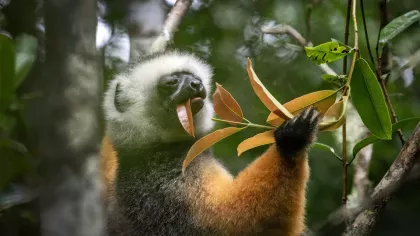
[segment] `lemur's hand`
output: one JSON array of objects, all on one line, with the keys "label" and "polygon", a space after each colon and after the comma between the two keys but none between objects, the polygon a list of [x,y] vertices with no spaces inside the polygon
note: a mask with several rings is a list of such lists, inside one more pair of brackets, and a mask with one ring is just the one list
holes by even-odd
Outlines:
[{"label": "lemur's hand", "polygon": [[290,159],[296,158],[298,154],[309,146],[314,140],[315,136],[317,132],[317,127],[321,117],[319,112],[313,107],[309,107],[301,112],[300,114],[284,123],[284,124],[275,130],[274,135],[277,147],[282,157]]}]

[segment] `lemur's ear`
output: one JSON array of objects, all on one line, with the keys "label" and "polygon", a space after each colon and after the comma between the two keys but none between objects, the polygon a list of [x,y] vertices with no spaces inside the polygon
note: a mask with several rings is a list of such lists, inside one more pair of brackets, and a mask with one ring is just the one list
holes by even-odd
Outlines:
[{"label": "lemur's ear", "polygon": [[115,90],[114,103],[115,107],[120,113],[124,113],[130,105],[128,100],[122,96],[122,91],[120,87],[120,83],[117,83]]}]

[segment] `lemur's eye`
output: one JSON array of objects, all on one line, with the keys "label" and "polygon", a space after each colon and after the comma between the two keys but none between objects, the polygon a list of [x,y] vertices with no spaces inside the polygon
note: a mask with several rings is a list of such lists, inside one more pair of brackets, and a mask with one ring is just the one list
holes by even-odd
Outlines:
[{"label": "lemur's eye", "polygon": [[179,78],[173,77],[169,79],[165,82],[165,84],[170,86],[177,85],[179,82]]}]

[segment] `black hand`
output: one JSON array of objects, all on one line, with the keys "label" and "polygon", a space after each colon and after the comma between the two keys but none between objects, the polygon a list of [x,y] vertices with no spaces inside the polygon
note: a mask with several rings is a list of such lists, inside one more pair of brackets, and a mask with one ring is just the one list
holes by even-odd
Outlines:
[{"label": "black hand", "polygon": [[317,132],[317,126],[320,120],[320,114],[315,108],[311,107],[302,111],[300,114],[284,123],[284,124],[275,130],[274,135],[276,143],[278,150],[283,157],[290,159],[295,157],[302,151],[308,147],[313,141]]}]

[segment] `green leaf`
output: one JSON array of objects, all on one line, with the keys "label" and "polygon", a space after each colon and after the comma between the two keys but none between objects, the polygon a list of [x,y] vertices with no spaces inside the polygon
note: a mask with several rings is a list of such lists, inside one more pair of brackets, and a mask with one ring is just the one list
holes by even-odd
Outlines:
[{"label": "green leaf", "polygon": [[342,161],[342,158],[338,155],[336,154],[335,150],[331,146],[321,143],[315,142],[312,146],[316,148],[328,151],[332,153],[335,157],[341,161]]},{"label": "green leaf", "polygon": [[27,148],[22,143],[9,139],[0,139],[0,148],[6,148],[14,150],[20,153],[21,154],[25,155],[29,155],[29,152]]},{"label": "green leaf", "polygon": [[346,82],[347,78],[347,76],[345,75],[338,75],[324,74],[323,76],[322,74],[322,79],[327,82],[336,84],[341,85],[342,85]]},{"label": "green leaf", "polygon": [[374,73],[363,58],[357,60],[351,81],[351,94],[353,103],[359,114],[363,122],[372,134],[381,139],[386,139],[388,140],[392,138],[392,125],[386,103],[382,91]]},{"label": "green leaf", "polygon": [[15,66],[15,52],[13,43],[11,39],[7,36],[3,34],[0,34],[0,107],[4,109],[8,107],[10,101],[11,103],[14,90],[14,78],[15,74],[14,70]]},{"label": "green leaf", "polygon": [[389,41],[399,34],[412,24],[419,20],[420,20],[420,13],[417,9],[412,11],[408,12],[403,15],[396,18],[389,23],[381,30],[379,38],[379,42],[381,46],[382,47]]},{"label": "green leaf", "polygon": [[23,82],[31,68],[35,60],[36,56],[37,41],[35,37],[26,35],[19,37],[16,41],[16,46],[15,71],[16,75],[15,77],[14,88],[16,88]]},{"label": "green leaf", "polygon": [[[353,158],[355,157],[360,150],[367,146],[367,145],[372,144],[379,140],[378,138],[372,135],[370,135],[356,144],[353,149]],[[395,132],[399,129],[400,129],[404,127],[408,124],[413,122],[417,122],[416,123],[420,121],[420,117],[416,117],[414,118],[408,118],[400,121],[392,125],[392,131]]]},{"label": "green leaf", "polygon": [[353,51],[349,46],[341,45],[337,42],[331,41],[333,42],[330,42],[324,43],[314,47],[305,47],[305,50],[307,57],[314,61],[318,64],[327,63],[337,60],[345,56]]},{"label": "green leaf", "polygon": [[372,135],[370,135],[357,143],[353,148],[353,159],[356,156],[359,151],[368,145],[373,143],[379,140],[378,138]]}]

